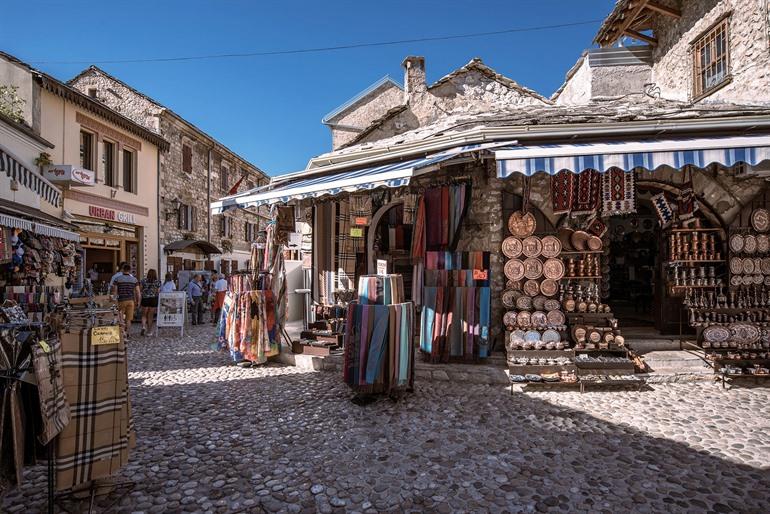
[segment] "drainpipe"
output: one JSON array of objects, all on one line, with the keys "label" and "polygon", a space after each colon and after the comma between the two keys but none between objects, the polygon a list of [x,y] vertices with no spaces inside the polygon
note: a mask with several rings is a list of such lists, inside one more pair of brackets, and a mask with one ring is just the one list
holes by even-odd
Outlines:
[{"label": "drainpipe", "polygon": [[156,182],[156,201],[157,237],[157,242],[158,264],[157,263],[158,276],[165,276],[165,271],[161,267],[162,262],[161,237],[161,204],[160,195],[161,181],[160,148],[156,147],[156,161],[157,165]]},{"label": "drainpipe", "polygon": [[213,146],[208,149],[207,156],[207,200],[206,204],[207,222],[207,242],[211,243],[211,213],[209,208],[211,201],[211,169],[212,151],[214,147]]}]

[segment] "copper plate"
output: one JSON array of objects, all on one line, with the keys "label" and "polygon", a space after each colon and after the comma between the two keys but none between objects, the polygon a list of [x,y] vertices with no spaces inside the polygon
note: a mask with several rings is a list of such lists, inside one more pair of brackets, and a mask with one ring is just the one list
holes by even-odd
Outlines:
[{"label": "copper plate", "polygon": [[764,280],[764,279],[763,275],[759,274],[756,274],[752,276],[753,278],[753,284],[758,285],[759,285],[763,284]]},{"label": "copper plate", "polygon": [[520,327],[529,327],[531,324],[531,314],[527,311],[520,311],[516,318],[516,324]]},{"label": "copper plate", "polygon": [[753,269],[755,268],[754,264],[754,260],[752,259],[746,258],[748,259],[743,259],[743,273],[746,274],[753,274],[755,270]]},{"label": "copper plate", "polygon": [[502,251],[504,255],[508,258],[515,258],[520,256],[522,252],[522,242],[520,239],[510,236],[503,241],[502,246]]},{"label": "copper plate", "polygon": [[547,325],[547,317],[545,312],[541,311],[534,311],[531,316],[531,323],[533,326],[540,327]]},{"label": "copper plate", "polygon": [[543,266],[543,274],[547,279],[558,280],[564,277],[565,271],[565,267],[563,262],[561,259],[551,258],[546,260]]},{"label": "copper plate", "polygon": [[544,304],[544,309],[548,311],[558,310],[561,306],[559,300],[555,299],[547,299]]},{"label": "copper plate", "polygon": [[565,315],[559,310],[553,310],[547,313],[548,323],[552,326],[562,326],[566,323]]},{"label": "copper plate", "polygon": [[753,275],[743,275],[742,278],[742,284],[745,285],[752,285],[753,283]]},{"label": "copper plate", "polygon": [[521,211],[517,211],[510,216],[508,222],[508,227],[511,234],[516,237],[523,238],[530,236],[534,233],[536,226],[536,221],[534,217],[531,213],[524,213]]},{"label": "copper plate", "polygon": [[541,254],[542,250],[542,243],[540,239],[536,236],[529,236],[522,241],[523,248],[522,252],[525,256],[530,258],[537,257]]},{"label": "copper plate", "polygon": [[751,217],[751,224],[754,229],[758,232],[767,232],[770,228],[770,212],[766,209],[762,208],[758,208],[753,211]]},{"label": "copper plate", "polygon": [[556,257],[561,253],[562,246],[560,241],[556,236],[549,235],[542,238],[542,256],[547,258],[551,258]]},{"label": "copper plate", "polygon": [[746,323],[732,323],[729,327],[731,338],[733,341],[739,344],[750,344],[759,340],[761,335],[760,329],[754,325]]},{"label": "copper plate", "polygon": [[757,236],[757,251],[764,254],[770,252],[770,237],[765,234],[761,234]]},{"label": "copper plate", "polygon": [[527,310],[532,308],[532,298],[528,296],[523,295],[516,300],[516,307],[521,310]]},{"label": "copper plate", "polygon": [[740,286],[742,283],[742,277],[739,275],[733,275],[730,280],[730,285],[733,286]]},{"label": "copper plate", "polygon": [[544,331],[542,336],[542,340],[546,342],[560,342],[561,338],[558,332],[554,330],[550,329],[545,331]]},{"label": "copper plate", "polygon": [[558,237],[560,241],[563,250],[568,251],[576,250],[572,245],[571,241],[571,237],[574,232],[572,229],[566,228],[562,228],[558,230]]},{"label": "copper plate", "polygon": [[506,289],[511,289],[515,290],[520,289],[521,285],[518,281],[510,280],[510,279],[506,281]]},{"label": "copper plate", "polygon": [[544,296],[550,297],[555,296],[558,292],[558,281],[550,279],[544,279],[540,284],[540,290]]},{"label": "copper plate", "polygon": [[587,312],[588,306],[587,302],[583,301],[577,303],[577,311],[582,313]]},{"label": "copper plate", "polygon": [[744,247],[744,237],[740,234],[734,234],[730,237],[729,244],[730,250],[735,253],[739,253],[743,251]]},{"label": "copper plate", "polygon": [[770,275],[770,257],[764,257],[766,258],[762,258],[761,263],[760,269],[762,273],[766,275]]},{"label": "copper plate", "polygon": [[503,320],[503,324],[507,327],[514,327],[517,323],[517,311],[508,311],[504,313]]},{"label": "copper plate", "polygon": [[599,330],[593,329],[589,331],[588,332],[587,337],[590,342],[597,343],[601,341],[602,339],[602,334]]},{"label": "copper plate", "polygon": [[501,296],[501,301],[504,307],[510,309],[515,307],[516,302],[516,298],[514,290],[505,290]]},{"label": "copper plate", "polygon": [[597,251],[601,249],[603,244],[601,239],[599,237],[595,236],[590,236],[590,237],[587,242],[587,248],[592,251]]},{"label": "copper plate", "polygon": [[523,262],[517,259],[512,259],[506,262],[504,269],[505,276],[510,280],[517,281],[521,280],[524,276],[525,270]]},{"label": "copper plate", "polygon": [[753,254],[757,249],[757,241],[755,235],[746,235],[744,238],[744,249],[743,251],[747,254]]},{"label": "copper plate", "polygon": [[574,231],[570,237],[570,241],[572,245],[576,251],[583,251],[587,250],[587,243],[591,236],[586,232],[578,230],[579,231]]},{"label": "copper plate", "polygon": [[735,275],[739,274],[743,272],[743,260],[739,257],[732,257],[730,260],[730,270],[731,274]]},{"label": "copper plate", "polygon": [[576,307],[575,302],[573,299],[568,299],[564,301],[564,307],[565,311],[570,312],[574,312]]},{"label": "copper plate", "polygon": [[572,335],[575,342],[584,342],[586,338],[587,331],[585,327],[581,325],[575,325],[572,330]]},{"label": "copper plate", "polygon": [[533,308],[536,310],[544,310],[545,306],[545,302],[547,301],[546,297],[541,295],[535,296],[532,302]]},{"label": "copper plate", "polygon": [[528,296],[533,297],[537,296],[540,292],[539,283],[535,280],[527,280],[524,284],[523,290]]},{"label": "copper plate", "polygon": [[524,276],[529,279],[532,280],[540,278],[543,274],[543,262],[536,258],[528,258],[524,260]]}]

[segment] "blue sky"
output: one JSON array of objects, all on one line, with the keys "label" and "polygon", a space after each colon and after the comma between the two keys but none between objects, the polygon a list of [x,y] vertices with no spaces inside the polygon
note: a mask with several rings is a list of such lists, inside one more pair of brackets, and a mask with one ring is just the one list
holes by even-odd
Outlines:
[{"label": "blue sky", "polygon": [[302,170],[310,157],[330,150],[331,138],[328,129],[320,121],[324,115],[387,73],[400,82],[404,77],[400,64],[406,55],[425,55],[429,83],[477,57],[501,73],[547,96],[563,82],[564,76],[585,48],[589,48],[600,23],[544,31],[304,54],[154,63],[101,63],[97,61],[298,49],[481,32],[601,19],[610,12],[615,0],[575,0],[377,1],[318,0],[265,2],[245,0],[113,0],[102,2],[75,0],[34,1],[3,0],[3,29],[0,33],[0,48],[65,81],[92,62],[177,112],[270,174]]}]

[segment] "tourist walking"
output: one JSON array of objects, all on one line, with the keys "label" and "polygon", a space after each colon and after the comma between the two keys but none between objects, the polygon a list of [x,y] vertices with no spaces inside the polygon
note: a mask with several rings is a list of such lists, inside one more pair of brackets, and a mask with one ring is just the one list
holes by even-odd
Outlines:
[{"label": "tourist walking", "polygon": [[202,324],[203,310],[203,286],[202,275],[195,275],[187,287],[189,296],[192,304],[191,313],[191,317],[192,325]]},{"label": "tourist walking", "polygon": [[176,285],[173,279],[173,275],[168,271],[165,275],[164,282],[160,288],[160,292],[167,293],[176,291]]},{"label": "tourist walking", "polygon": [[140,296],[140,288],[138,280],[130,273],[130,265],[124,264],[121,272],[118,276],[114,277],[112,289],[113,294],[117,296],[118,306],[119,311],[123,314],[125,322],[125,339],[130,340],[130,330],[135,311],[136,306],[139,302]]},{"label": "tourist walking", "polygon": [[219,320],[225,297],[228,288],[228,284],[225,273],[220,275],[216,275],[214,278],[218,278],[214,283],[213,287],[215,294],[212,319],[212,324],[216,325]]},{"label": "tourist walking", "polygon": [[157,311],[158,303],[158,296],[161,284],[154,269],[150,269],[147,273],[147,275],[140,283],[141,288],[142,326],[141,335],[153,336],[153,324],[154,318]]}]

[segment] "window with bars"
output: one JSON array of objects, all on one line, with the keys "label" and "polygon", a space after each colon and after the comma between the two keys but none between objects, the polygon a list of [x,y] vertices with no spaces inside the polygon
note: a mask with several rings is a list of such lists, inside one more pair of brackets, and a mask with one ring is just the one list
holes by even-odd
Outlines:
[{"label": "window with bars", "polygon": [[730,80],[729,26],[730,18],[726,16],[692,43],[693,67],[693,98],[698,99],[711,93]]},{"label": "window with bars", "polygon": [[178,213],[177,228],[181,230],[188,230],[193,231],[197,230],[197,209],[192,206],[181,204]]},{"label": "window with bars", "polygon": [[245,223],[244,240],[247,242],[252,242],[256,239],[257,229],[257,225],[253,223],[247,222]]},{"label": "window with bars", "polygon": [[220,219],[220,233],[221,237],[226,238],[231,237],[232,219],[226,216],[222,216]]}]

